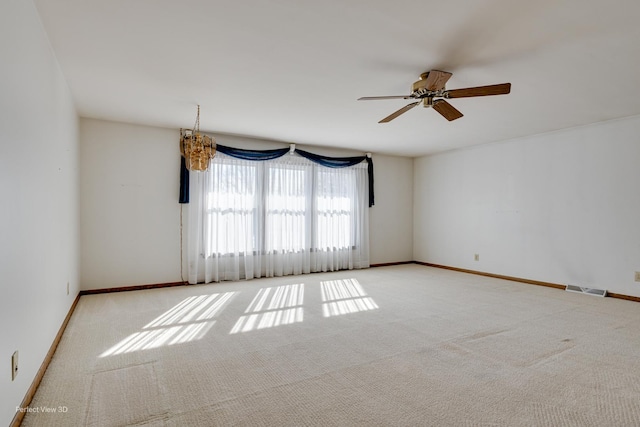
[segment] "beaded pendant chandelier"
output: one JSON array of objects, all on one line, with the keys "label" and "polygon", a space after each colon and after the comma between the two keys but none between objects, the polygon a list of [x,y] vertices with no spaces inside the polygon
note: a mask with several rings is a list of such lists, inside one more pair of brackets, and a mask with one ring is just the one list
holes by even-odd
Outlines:
[{"label": "beaded pendant chandelier", "polygon": [[214,138],[201,134],[199,126],[200,108],[198,104],[197,116],[195,124],[193,129],[180,129],[180,150],[181,154],[185,159],[185,164],[188,170],[195,171],[204,171],[208,168],[209,162],[215,155],[216,149],[216,143]]}]

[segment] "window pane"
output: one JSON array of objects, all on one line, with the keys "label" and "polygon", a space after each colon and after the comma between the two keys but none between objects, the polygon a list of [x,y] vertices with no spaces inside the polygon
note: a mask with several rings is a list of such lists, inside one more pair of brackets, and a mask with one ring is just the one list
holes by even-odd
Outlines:
[{"label": "window pane", "polygon": [[254,234],[256,215],[256,166],[240,162],[228,161],[224,163],[212,163],[209,177],[205,224],[205,229],[211,230],[205,237],[205,250],[207,254],[252,253],[254,249]]},{"label": "window pane", "polygon": [[267,253],[281,253],[302,252],[306,246],[307,239],[305,228],[307,217],[307,199],[306,192],[308,167],[297,165],[269,165],[268,170],[268,183],[266,191],[265,244]]},{"label": "window pane", "polygon": [[353,169],[338,169],[318,168],[316,175],[316,204],[317,218],[315,230],[316,236],[316,249],[323,250],[346,249],[352,247],[352,202],[355,192],[355,175]]}]

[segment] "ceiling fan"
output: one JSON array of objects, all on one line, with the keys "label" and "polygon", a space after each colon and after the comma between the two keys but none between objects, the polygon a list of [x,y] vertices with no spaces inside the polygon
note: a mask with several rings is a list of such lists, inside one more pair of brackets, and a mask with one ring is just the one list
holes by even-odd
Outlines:
[{"label": "ceiling fan", "polygon": [[361,97],[357,100],[411,99],[418,100],[405,106],[379,121],[379,123],[387,123],[421,103],[427,108],[431,107],[448,120],[451,121],[459,118],[464,115],[445,100],[445,99],[509,94],[510,92],[511,84],[507,83],[492,85],[459,89],[447,90],[444,88],[446,83],[452,75],[452,73],[437,70],[433,70],[421,74],[419,80],[413,84],[412,91],[409,95],[393,96]]}]

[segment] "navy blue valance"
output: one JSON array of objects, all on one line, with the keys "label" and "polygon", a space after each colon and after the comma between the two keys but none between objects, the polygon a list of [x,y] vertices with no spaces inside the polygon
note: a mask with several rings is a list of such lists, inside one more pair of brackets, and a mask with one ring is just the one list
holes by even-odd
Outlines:
[{"label": "navy blue valance", "polygon": [[374,192],[374,170],[372,158],[368,156],[366,156],[366,160],[368,164],[368,169],[369,191],[369,207],[373,206],[375,201]]},{"label": "navy blue valance", "polygon": [[348,157],[331,157],[323,156],[308,152],[304,150],[299,149],[295,149],[295,153],[310,160],[323,166],[335,168],[339,168],[352,166],[360,163],[366,159],[366,156]]},{"label": "navy blue valance", "polygon": [[[374,206],[374,179],[373,162],[370,156],[338,157],[321,156],[304,150],[294,149],[295,153],[325,167],[338,168],[353,166],[367,160],[368,166],[369,196],[369,207]],[[263,150],[251,150],[234,148],[217,144],[216,150],[232,157],[244,160],[262,161],[275,159],[281,157],[290,152],[290,148]],[[189,203],[189,172],[186,168],[184,158],[181,158],[180,187],[180,194],[179,203]]]},{"label": "navy blue valance", "polygon": [[281,157],[289,152],[289,148],[264,150],[251,150],[234,148],[218,144],[215,150],[232,157],[244,160],[263,161],[269,160]]},{"label": "navy blue valance", "polygon": [[179,202],[182,204],[189,203],[189,171],[186,167],[186,162],[184,157],[180,156],[181,159],[180,174]]}]

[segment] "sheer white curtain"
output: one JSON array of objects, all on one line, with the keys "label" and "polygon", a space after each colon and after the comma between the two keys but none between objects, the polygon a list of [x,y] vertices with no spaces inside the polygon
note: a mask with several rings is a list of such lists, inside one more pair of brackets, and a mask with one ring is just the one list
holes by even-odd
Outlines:
[{"label": "sheer white curtain", "polygon": [[369,267],[368,213],[368,179],[366,163],[346,168],[326,168],[294,154],[267,161],[246,161],[217,153],[206,172],[191,172],[190,183],[191,202],[188,206],[187,241],[188,276],[189,283],[244,279]]}]

